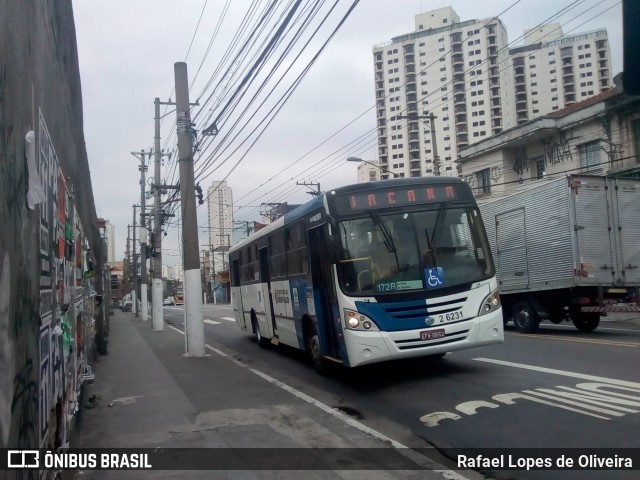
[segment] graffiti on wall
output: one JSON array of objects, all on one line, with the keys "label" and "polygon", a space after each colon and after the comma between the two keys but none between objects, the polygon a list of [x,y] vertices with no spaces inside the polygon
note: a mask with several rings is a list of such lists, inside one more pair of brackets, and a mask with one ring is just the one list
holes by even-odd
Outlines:
[{"label": "graffiti on wall", "polygon": [[44,448],[64,446],[69,440],[69,420],[78,411],[82,374],[86,361],[86,354],[93,339],[93,311],[85,307],[91,303],[93,290],[83,276],[83,267],[87,262],[87,247],[84,229],[77,211],[72,192],[62,171],[42,112],[39,114],[39,172],[46,200],[40,206],[40,312],[39,431],[39,446]]},{"label": "graffiti on wall", "polygon": [[[13,397],[13,387],[12,380],[14,376],[14,366],[13,362],[14,354],[14,350],[9,328],[9,322],[4,320],[0,322],[0,371],[4,373],[0,378],[0,432],[3,446],[7,445],[9,438],[9,427],[11,423],[11,400]],[[10,266],[9,255],[0,248],[0,319],[8,319],[10,314],[10,296],[11,292],[10,277]]]},{"label": "graffiti on wall", "polygon": [[17,433],[17,443],[16,448],[29,448],[37,444],[38,434],[38,388],[36,383],[33,379],[35,376],[33,370],[33,362],[31,358],[26,358],[23,367],[14,377],[13,388],[14,393],[11,406],[12,416],[17,417],[18,430]]}]

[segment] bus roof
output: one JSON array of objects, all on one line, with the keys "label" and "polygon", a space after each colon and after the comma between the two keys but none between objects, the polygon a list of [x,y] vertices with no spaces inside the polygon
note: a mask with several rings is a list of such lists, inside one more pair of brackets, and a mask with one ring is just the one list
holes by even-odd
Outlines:
[{"label": "bus roof", "polygon": [[[448,177],[421,177],[397,178],[372,182],[365,182],[343,186],[331,190],[327,193],[323,193],[317,196],[259,230],[230,248],[230,253],[280,228],[281,226],[289,224],[315,211],[326,204],[324,198],[328,195],[340,195],[365,191],[370,191],[393,188],[410,185],[423,186],[430,186],[460,184],[468,185],[463,180],[457,177]],[[469,190],[471,197],[473,196]]]},{"label": "bus roof", "polygon": [[284,225],[289,224],[303,217],[311,212],[316,210],[324,205],[325,194],[322,193],[306,203],[299,206],[292,211],[285,214],[258,231],[253,233],[235,245],[230,248],[230,253],[231,252],[270,233]]}]

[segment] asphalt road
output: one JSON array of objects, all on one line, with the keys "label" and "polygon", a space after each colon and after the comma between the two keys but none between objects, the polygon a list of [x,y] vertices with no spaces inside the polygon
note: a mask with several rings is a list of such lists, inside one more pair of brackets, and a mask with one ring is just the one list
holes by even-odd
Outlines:
[{"label": "asphalt road", "polygon": [[[507,326],[505,344],[452,353],[438,361],[416,360],[391,362],[354,369],[335,368],[330,376],[320,376],[313,371],[302,352],[283,346],[260,349],[249,333],[240,331],[234,321],[232,308],[227,305],[204,305],[206,342],[323,402],[340,409],[393,438],[413,436],[446,452],[447,448],[495,448],[499,451],[518,448],[550,448],[579,452],[587,448],[640,448],[640,375],[637,368],[640,350],[640,321],[603,321],[595,332],[583,333],[568,325],[542,324],[539,333],[532,335],[519,334]],[[508,472],[486,470],[494,478],[551,479],[613,478],[618,479],[637,478],[637,471],[552,471]],[[182,329],[183,307],[166,307],[165,320]]]}]

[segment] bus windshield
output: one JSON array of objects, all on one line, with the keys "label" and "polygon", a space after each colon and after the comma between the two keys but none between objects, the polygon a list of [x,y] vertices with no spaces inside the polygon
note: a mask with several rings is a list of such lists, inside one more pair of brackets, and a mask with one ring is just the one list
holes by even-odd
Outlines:
[{"label": "bus windshield", "polygon": [[441,203],[438,209],[395,213],[386,215],[379,211],[364,214],[359,218],[338,222],[338,231],[340,247],[337,260],[340,287],[344,293],[357,296],[376,295],[401,291],[431,290],[456,286],[490,278],[495,274],[479,211],[476,207],[456,207]]}]

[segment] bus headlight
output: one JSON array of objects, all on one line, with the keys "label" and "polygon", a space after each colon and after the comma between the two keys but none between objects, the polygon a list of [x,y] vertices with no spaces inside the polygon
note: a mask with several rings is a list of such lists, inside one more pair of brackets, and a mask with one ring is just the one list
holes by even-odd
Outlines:
[{"label": "bus headlight", "polygon": [[348,309],[344,309],[344,314],[345,326],[350,329],[355,330],[379,331],[376,325],[371,319],[364,315],[356,311]]},{"label": "bus headlight", "polygon": [[479,311],[477,316],[481,316],[492,312],[500,308],[501,304],[500,299],[499,292],[497,289],[492,292],[484,299],[482,303]]}]

